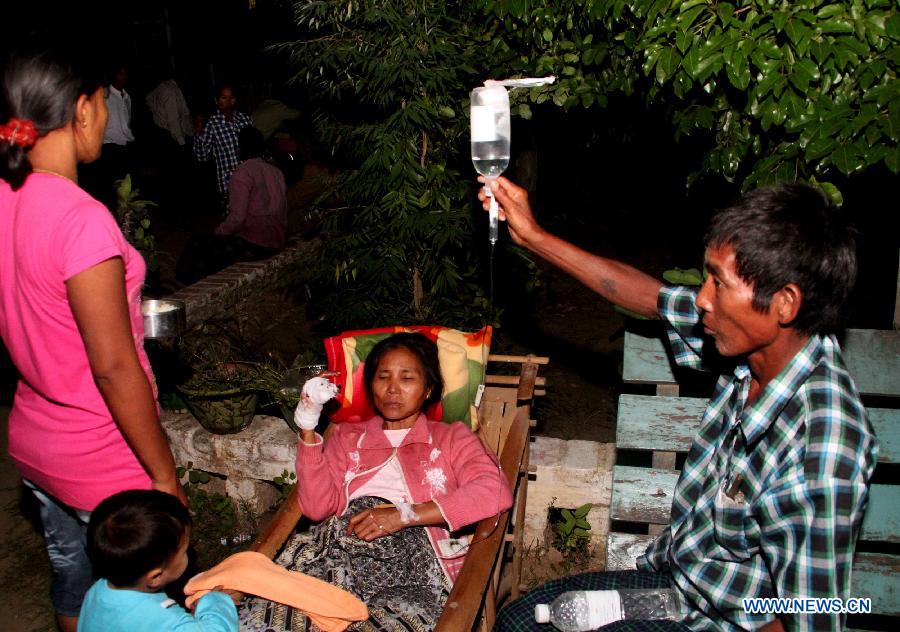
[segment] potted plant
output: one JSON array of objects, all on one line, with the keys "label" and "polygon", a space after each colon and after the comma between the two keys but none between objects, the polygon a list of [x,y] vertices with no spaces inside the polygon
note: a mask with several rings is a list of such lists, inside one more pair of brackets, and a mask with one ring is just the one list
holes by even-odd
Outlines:
[{"label": "potted plant", "polygon": [[261,369],[260,364],[246,358],[251,357],[229,333],[221,328],[211,327],[196,330],[184,337],[181,355],[186,377],[174,386],[183,399],[188,409],[205,429],[216,434],[229,434],[241,431],[251,423],[257,408]]},{"label": "potted plant", "polygon": [[188,409],[205,429],[215,434],[230,434],[239,432],[249,426],[253,419],[258,403],[257,383],[256,378],[259,368],[251,363],[237,362],[213,362],[195,366],[193,373],[187,380],[176,386]]}]

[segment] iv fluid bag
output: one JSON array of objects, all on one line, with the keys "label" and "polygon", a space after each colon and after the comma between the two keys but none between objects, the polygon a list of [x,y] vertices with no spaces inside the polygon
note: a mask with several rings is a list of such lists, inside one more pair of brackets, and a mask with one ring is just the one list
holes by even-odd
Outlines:
[{"label": "iv fluid bag", "polygon": [[502,174],[508,166],[510,154],[510,117],[508,92],[501,85],[475,88],[471,93],[471,148],[473,165],[478,173],[488,178],[495,178]]}]

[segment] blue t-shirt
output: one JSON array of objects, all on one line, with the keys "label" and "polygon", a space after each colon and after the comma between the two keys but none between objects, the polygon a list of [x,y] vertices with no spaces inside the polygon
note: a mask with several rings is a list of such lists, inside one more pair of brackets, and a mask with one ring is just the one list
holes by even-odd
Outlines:
[{"label": "blue t-shirt", "polygon": [[100,579],[90,588],[84,600],[78,622],[77,632],[238,632],[238,621],[236,608],[230,597],[220,592],[212,592],[204,596],[198,601],[193,614],[186,611],[163,593],[147,593],[125,589],[112,589],[106,579]]}]

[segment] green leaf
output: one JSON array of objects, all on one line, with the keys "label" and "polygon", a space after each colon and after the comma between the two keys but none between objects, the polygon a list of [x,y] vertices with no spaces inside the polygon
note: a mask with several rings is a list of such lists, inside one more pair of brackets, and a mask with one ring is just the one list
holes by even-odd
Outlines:
[{"label": "green leaf", "polygon": [[677,52],[674,48],[668,47],[663,49],[656,65],[656,79],[659,84],[664,84],[671,76],[681,61]]},{"label": "green leaf", "polygon": [[804,59],[793,65],[790,77],[791,83],[799,90],[804,93],[808,90],[811,81],[817,81],[820,77],[819,70],[815,63],[808,59]]},{"label": "green leaf", "polygon": [[843,144],[836,148],[832,155],[832,160],[839,170],[848,176],[855,171],[861,170],[864,165],[864,161],[862,157],[856,153],[855,147],[851,144]]},{"label": "green leaf", "polygon": [[593,503],[586,503],[575,509],[574,514],[576,518],[583,518],[588,515],[593,506]]},{"label": "green leaf", "polygon": [[854,29],[852,24],[848,20],[835,18],[818,23],[818,27],[823,33],[834,34],[853,33]]},{"label": "green leaf", "polygon": [[834,205],[839,207],[843,205],[843,197],[841,191],[833,184],[829,182],[817,182],[816,184],[821,188]]},{"label": "green leaf", "polygon": [[551,29],[549,28],[544,28],[542,35],[543,39],[547,42],[551,42],[553,39],[553,33]]}]

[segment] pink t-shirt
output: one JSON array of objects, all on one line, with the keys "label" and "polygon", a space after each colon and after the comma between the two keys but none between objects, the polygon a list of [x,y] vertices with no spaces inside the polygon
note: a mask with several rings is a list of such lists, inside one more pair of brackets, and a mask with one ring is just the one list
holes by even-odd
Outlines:
[{"label": "pink t-shirt", "polygon": [[120,490],[150,487],[150,479],[119,431],[94,381],[84,344],[68,302],[65,281],[110,258],[120,257],[125,264],[127,297],[134,343],[141,364],[156,394],[155,382],[143,346],[143,324],[140,307],[145,265],[141,255],[126,241],[109,211],[70,180],[52,174],[32,173],[16,192],[0,179],[0,334],[21,376],[9,420],[9,452],[23,476],[74,508],[92,510],[101,500]]}]

